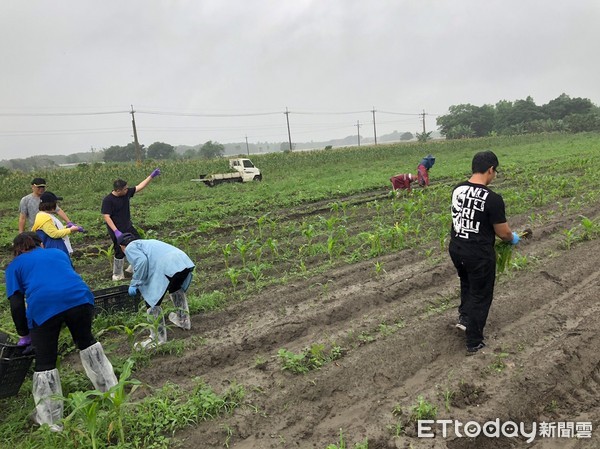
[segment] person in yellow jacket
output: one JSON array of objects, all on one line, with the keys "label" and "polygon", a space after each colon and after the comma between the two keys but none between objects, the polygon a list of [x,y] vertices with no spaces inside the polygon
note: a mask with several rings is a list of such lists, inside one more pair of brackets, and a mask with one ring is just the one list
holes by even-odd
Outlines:
[{"label": "person in yellow jacket", "polygon": [[40,197],[39,211],[36,215],[32,229],[39,236],[42,241],[44,248],[55,248],[63,250],[69,257],[73,251],[69,239],[69,235],[74,232],[84,232],[84,228],[69,222],[66,228],[55,215],[57,208],[57,202],[63,199],[50,192],[45,192]]}]

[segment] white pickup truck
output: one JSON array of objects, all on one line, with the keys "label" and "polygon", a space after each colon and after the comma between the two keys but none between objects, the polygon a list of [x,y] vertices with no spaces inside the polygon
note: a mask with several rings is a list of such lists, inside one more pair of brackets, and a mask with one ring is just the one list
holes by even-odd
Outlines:
[{"label": "white pickup truck", "polygon": [[207,175],[200,175],[200,179],[192,179],[193,182],[202,182],[208,186],[213,187],[219,184],[227,182],[237,182],[260,181],[262,180],[262,175],[259,169],[254,165],[250,159],[244,158],[229,159],[229,166],[232,170],[232,172]]}]

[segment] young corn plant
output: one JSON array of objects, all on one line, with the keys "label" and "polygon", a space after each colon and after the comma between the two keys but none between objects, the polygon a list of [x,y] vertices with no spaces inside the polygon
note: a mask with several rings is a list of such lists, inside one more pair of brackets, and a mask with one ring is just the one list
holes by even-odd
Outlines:
[{"label": "young corn plant", "polygon": [[130,358],[124,365],[117,384],[104,394],[107,399],[109,400],[112,407],[111,414],[116,421],[116,425],[111,424],[108,429],[113,429],[116,427],[119,436],[119,440],[122,445],[126,444],[123,422],[123,418],[125,413],[124,407],[128,400],[130,395],[141,385],[140,381],[133,379],[128,379],[131,375],[134,363]]},{"label": "young corn plant", "polygon": [[583,229],[583,233],[581,239],[584,240],[591,240],[597,235],[599,230],[599,226],[592,220],[584,216],[581,216],[581,224]]},{"label": "young corn plant", "polygon": [[222,248],[222,253],[224,258],[225,268],[229,270],[229,260],[231,256],[232,252],[232,248],[230,244],[226,243]]},{"label": "young corn plant", "polygon": [[226,271],[226,273],[230,280],[231,281],[234,293],[236,292],[236,288],[238,284],[239,280],[239,276],[241,275],[242,271],[237,269],[233,267],[229,267]]},{"label": "young corn plant", "polygon": [[435,420],[437,416],[437,407],[425,400],[423,396],[419,395],[417,399],[417,403],[411,408],[411,421],[415,423],[420,420]]},{"label": "young corn plant", "polygon": [[104,398],[104,394],[96,390],[88,391],[75,391],[69,394],[65,401],[68,408],[72,409],[71,413],[63,421],[67,429],[75,428],[77,421],[81,422],[83,428],[88,431],[88,436],[92,449],[97,449],[97,434],[99,427],[98,414],[98,410]]},{"label": "young corn plant", "polygon": [[[496,273],[499,274],[504,273],[511,265],[511,261],[513,254],[514,246],[510,242],[500,241],[495,243],[496,259]],[[532,231],[529,229],[527,229],[520,233],[519,232],[519,237],[524,239],[528,238],[532,235]]]}]

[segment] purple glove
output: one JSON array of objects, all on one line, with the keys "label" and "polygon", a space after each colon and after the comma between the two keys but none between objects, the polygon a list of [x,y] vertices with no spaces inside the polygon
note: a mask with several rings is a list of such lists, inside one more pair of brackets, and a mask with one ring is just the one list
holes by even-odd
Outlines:
[{"label": "purple glove", "polygon": [[73,222],[69,221],[70,222],[67,222],[66,226],[69,227],[76,226]]},{"label": "purple glove", "polygon": [[81,226],[77,226],[79,232],[83,233],[86,232],[84,228]]},{"label": "purple glove", "polygon": [[17,346],[27,346],[31,345],[32,341],[31,336],[29,335],[25,336],[20,337],[19,342],[18,340]]},{"label": "purple glove", "polygon": [[150,175],[151,178],[155,178],[155,177],[160,175],[161,173],[160,169],[159,168],[155,168],[157,169],[154,169]]},{"label": "purple glove", "polygon": [[114,232],[115,237],[118,238],[123,234],[117,229],[115,229]]}]

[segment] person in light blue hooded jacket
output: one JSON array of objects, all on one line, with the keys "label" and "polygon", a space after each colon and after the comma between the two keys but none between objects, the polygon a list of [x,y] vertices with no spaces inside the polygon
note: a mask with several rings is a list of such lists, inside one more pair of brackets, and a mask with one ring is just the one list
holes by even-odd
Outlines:
[{"label": "person in light blue hooded jacket", "polygon": [[167,334],[161,304],[164,296],[167,291],[177,310],[169,314],[169,320],[177,326],[185,330],[192,329],[186,292],[191,282],[195,265],[186,253],[175,247],[162,241],[151,239],[139,239],[131,233],[124,233],[118,238],[118,242],[133,268],[133,274],[129,288],[129,295],[136,296],[138,289],[148,306],[147,312],[152,322],[160,321],[156,331],[152,328],[149,338],[139,343],[138,348],[155,347],[167,341]]}]

